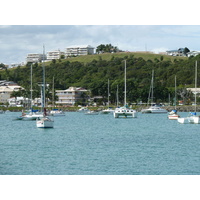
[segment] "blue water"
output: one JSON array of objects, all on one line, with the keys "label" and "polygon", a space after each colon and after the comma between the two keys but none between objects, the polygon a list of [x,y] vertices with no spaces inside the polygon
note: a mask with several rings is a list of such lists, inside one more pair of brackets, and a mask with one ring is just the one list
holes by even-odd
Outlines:
[{"label": "blue water", "polygon": [[[0,128],[0,175],[6,175],[186,175],[196,175],[200,174],[200,142],[200,124],[179,124],[175,121],[167,119],[167,114],[143,114],[139,113],[138,118],[124,118],[116,119],[111,115],[85,115],[82,113],[68,112],[65,117],[54,117],[54,129],[37,129],[35,121],[14,121],[12,119],[20,115],[20,113],[8,113],[0,115],[0,119],[1,123]],[[187,113],[181,113],[182,116]]]}]

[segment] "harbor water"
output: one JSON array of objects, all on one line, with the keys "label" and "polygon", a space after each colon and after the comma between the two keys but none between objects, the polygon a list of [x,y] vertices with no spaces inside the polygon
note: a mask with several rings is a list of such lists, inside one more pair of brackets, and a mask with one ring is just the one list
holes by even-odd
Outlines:
[{"label": "harbor water", "polygon": [[[65,117],[54,117],[54,129],[44,129],[36,128],[36,121],[30,121],[12,120],[22,113],[16,112],[11,112],[0,115],[0,119],[1,123],[0,128],[0,174],[3,175],[199,175],[200,173],[200,147],[199,143],[200,139],[200,124],[180,124],[175,120],[168,120],[167,114],[144,114],[138,113],[138,118],[121,118],[115,119],[112,114],[106,115],[85,115],[84,113],[72,112],[67,112]],[[188,113],[180,113],[181,116],[186,116]]]}]

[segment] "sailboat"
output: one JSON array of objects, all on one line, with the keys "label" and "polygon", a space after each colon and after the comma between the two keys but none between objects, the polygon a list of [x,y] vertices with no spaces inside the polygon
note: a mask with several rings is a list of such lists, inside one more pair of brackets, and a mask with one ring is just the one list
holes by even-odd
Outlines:
[{"label": "sailboat", "polygon": [[168,116],[168,119],[172,120],[176,120],[180,117],[177,113],[176,106],[176,75],[175,78],[175,109],[170,112]]},{"label": "sailboat", "polygon": [[137,111],[130,108],[128,106],[126,102],[126,59],[125,62],[125,71],[124,82],[125,86],[124,97],[124,106],[119,108],[116,108],[113,113],[114,117],[114,118],[125,117],[125,118],[128,117],[136,118],[137,116]]},{"label": "sailboat", "polygon": [[[53,128],[54,126],[54,122],[51,118],[47,116],[45,105],[45,83],[46,85],[45,80],[45,71],[44,60],[42,62],[43,72],[43,76],[42,91],[42,104],[43,116],[38,118],[37,118],[36,122],[36,126],[39,128]],[[43,56],[44,54],[44,46],[43,48]],[[44,58],[44,56],[42,57]]]},{"label": "sailboat", "polygon": [[179,123],[186,124],[184,123],[199,124],[200,122],[200,118],[198,115],[197,117],[196,108],[196,100],[197,88],[196,90],[197,86],[197,62],[196,60],[195,67],[195,103],[194,107],[195,105],[195,110],[194,112],[190,112],[188,117],[184,118],[179,118],[177,119]]},{"label": "sailboat", "polygon": [[154,99],[153,94],[153,90],[154,74],[154,70],[152,70],[152,78],[149,92],[148,103],[147,103],[148,105],[150,100],[151,101],[151,105],[150,107],[146,109],[142,109],[141,112],[142,114],[147,113],[157,114],[160,113],[165,113],[169,112],[167,110],[160,107],[161,106],[153,105],[153,97]]},{"label": "sailboat", "polygon": [[100,114],[107,114],[115,112],[114,111],[114,110],[109,107],[109,95],[110,97],[109,88],[109,78],[108,81],[108,108],[101,111]]},{"label": "sailboat", "polygon": [[[61,116],[65,116],[65,112],[61,111],[63,110],[55,109],[55,108],[50,111],[50,115],[51,115],[55,117]],[[53,108],[55,106],[54,103],[55,105],[54,96],[54,76],[53,78],[53,85],[52,89],[53,88],[52,92],[52,96]]]},{"label": "sailboat", "polygon": [[21,117],[22,117],[22,120],[35,120],[39,117],[42,117],[43,115],[43,114],[38,112],[37,110],[33,110],[32,101],[32,90],[33,92],[32,87],[32,64],[31,67],[31,88],[30,93],[31,91],[31,98],[30,99],[31,103],[31,107],[30,105],[31,109],[30,113],[23,113]]}]

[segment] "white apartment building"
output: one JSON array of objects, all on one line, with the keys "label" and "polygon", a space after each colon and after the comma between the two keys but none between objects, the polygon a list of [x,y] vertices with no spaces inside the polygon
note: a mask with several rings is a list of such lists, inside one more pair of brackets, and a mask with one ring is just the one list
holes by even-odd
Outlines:
[{"label": "white apartment building", "polygon": [[41,54],[37,53],[32,53],[28,54],[26,59],[27,63],[29,62],[33,63],[40,62],[43,60],[46,60],[46,55]]},{"label": "white apartment building", "polygon": [[0,103],[5,103],[3,104],[7,103],[7,100],[11,97],[11,93],[14,91],[19,91],[21,89],[25,89],[20,86],[16,85],[10,85],[12,86],[7,85],[9,86],[0,86]]},{"label": "white apartment building", "polygon": [[10,64],[9,68],[15,68],[19,66],[24,66],[26,64],[22,62],[23,63],[14,63]]},{"label": "white apartment building", "polygon": [[81,45],[77,46],[73,46],[66,48],[66,55],[67,57],[70,56],[68,57],[73,56],[88,55],[90,55],[94,54],[94,47],[93,47],[89,45],[86,46],[85,44],[85,46]]},{"label": "white apartment building", "polygon": [[66,52],[63,52],[59,50],[57,50],[53,51],[47,52],[47,60],[60,59],[61,56],[66,54],[64,53]]},{"label": "white apartment building", "polygon": [[87,92],[87,90],[83,88],[71,87],[67,88],[69,89],[63,90],[56,90],[56,94],[58,97],[58,101],[56,101],[56,104],[67,105],[73,105],[77,102],[83,100],[83,93]]},{"label": "white apartment building", "polygon": [[200,51],[191,51],[187,53],[188,58],[189,57],[192,56],[196,56],[200,54]]}]

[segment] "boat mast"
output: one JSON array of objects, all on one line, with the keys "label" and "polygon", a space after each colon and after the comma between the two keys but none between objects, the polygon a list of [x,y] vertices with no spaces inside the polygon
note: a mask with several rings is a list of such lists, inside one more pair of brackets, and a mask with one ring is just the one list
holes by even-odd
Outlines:
[{"label": "boat mast", "polygon": [[116,93],[117,99],[117,108],[118,106],[119,102],[118,104],[119,101],[118,92],[118,84],[117,86],[117,95]]},{"label": "boat mast", "polygon": [[153,89],[154,75],[154,70],[152,70],[152,84],[151,82],[152,87],[151,96],[151,100],[152,102],[151,103],[153,104],[153,100],[154,96],[153,91],[154,93]]},{"label": "boat mast", "polygon": [[109,107],[109,78],[108,80],[108,109]]},{"label": "boat mast", "polygon": [[152,77],[150,86],[148,100],[147,105],[151,104],[150,103],[150,101],[152,105],[153,103],[153,83],[154,79],[153,81],[154,77],[154,70],[152,70]]},{"label": "boat mast", "polygon": [[195,113],[196,111],[196,100],[197,86],[197,62],[196,60],[195,71]]},{"label": "boat mast", "polygon": [[43,72],[43,93],[42,98],[43,96],[42,100],[43,110],[44,112],[45,104],[45,69],[44,62],[45,48],[43,44],[43,58],[42,62]]},{"label": "boat mast", "polygon": [[125,61],[125,75],[124,80],[125,84],[124,82],[125,86],[124,97],[124,104],[126,107],[126,59]]},{"label": "boat mast", "polygon": [[53,87],[52,93],[52,97],[53,107],[53,109],[55,105],[53,104],[55,104],[54,99],[54,75],[53,78],[53,86],[52,89]]},{"label": "boat mast", "polygon": [[176,109],[176,95],[177,97],[176,88],[176,74],[175,77],[175,111]]},{"label": "boat mast", "polygon": [[31,100],[31,105],[30,103],[31,107],[31,113],[32,111],[32,90],[33,92],[32,87],[32,63],[31,65],[31,88],[30,93],[31,91],[31,98],[30,96]]}]

